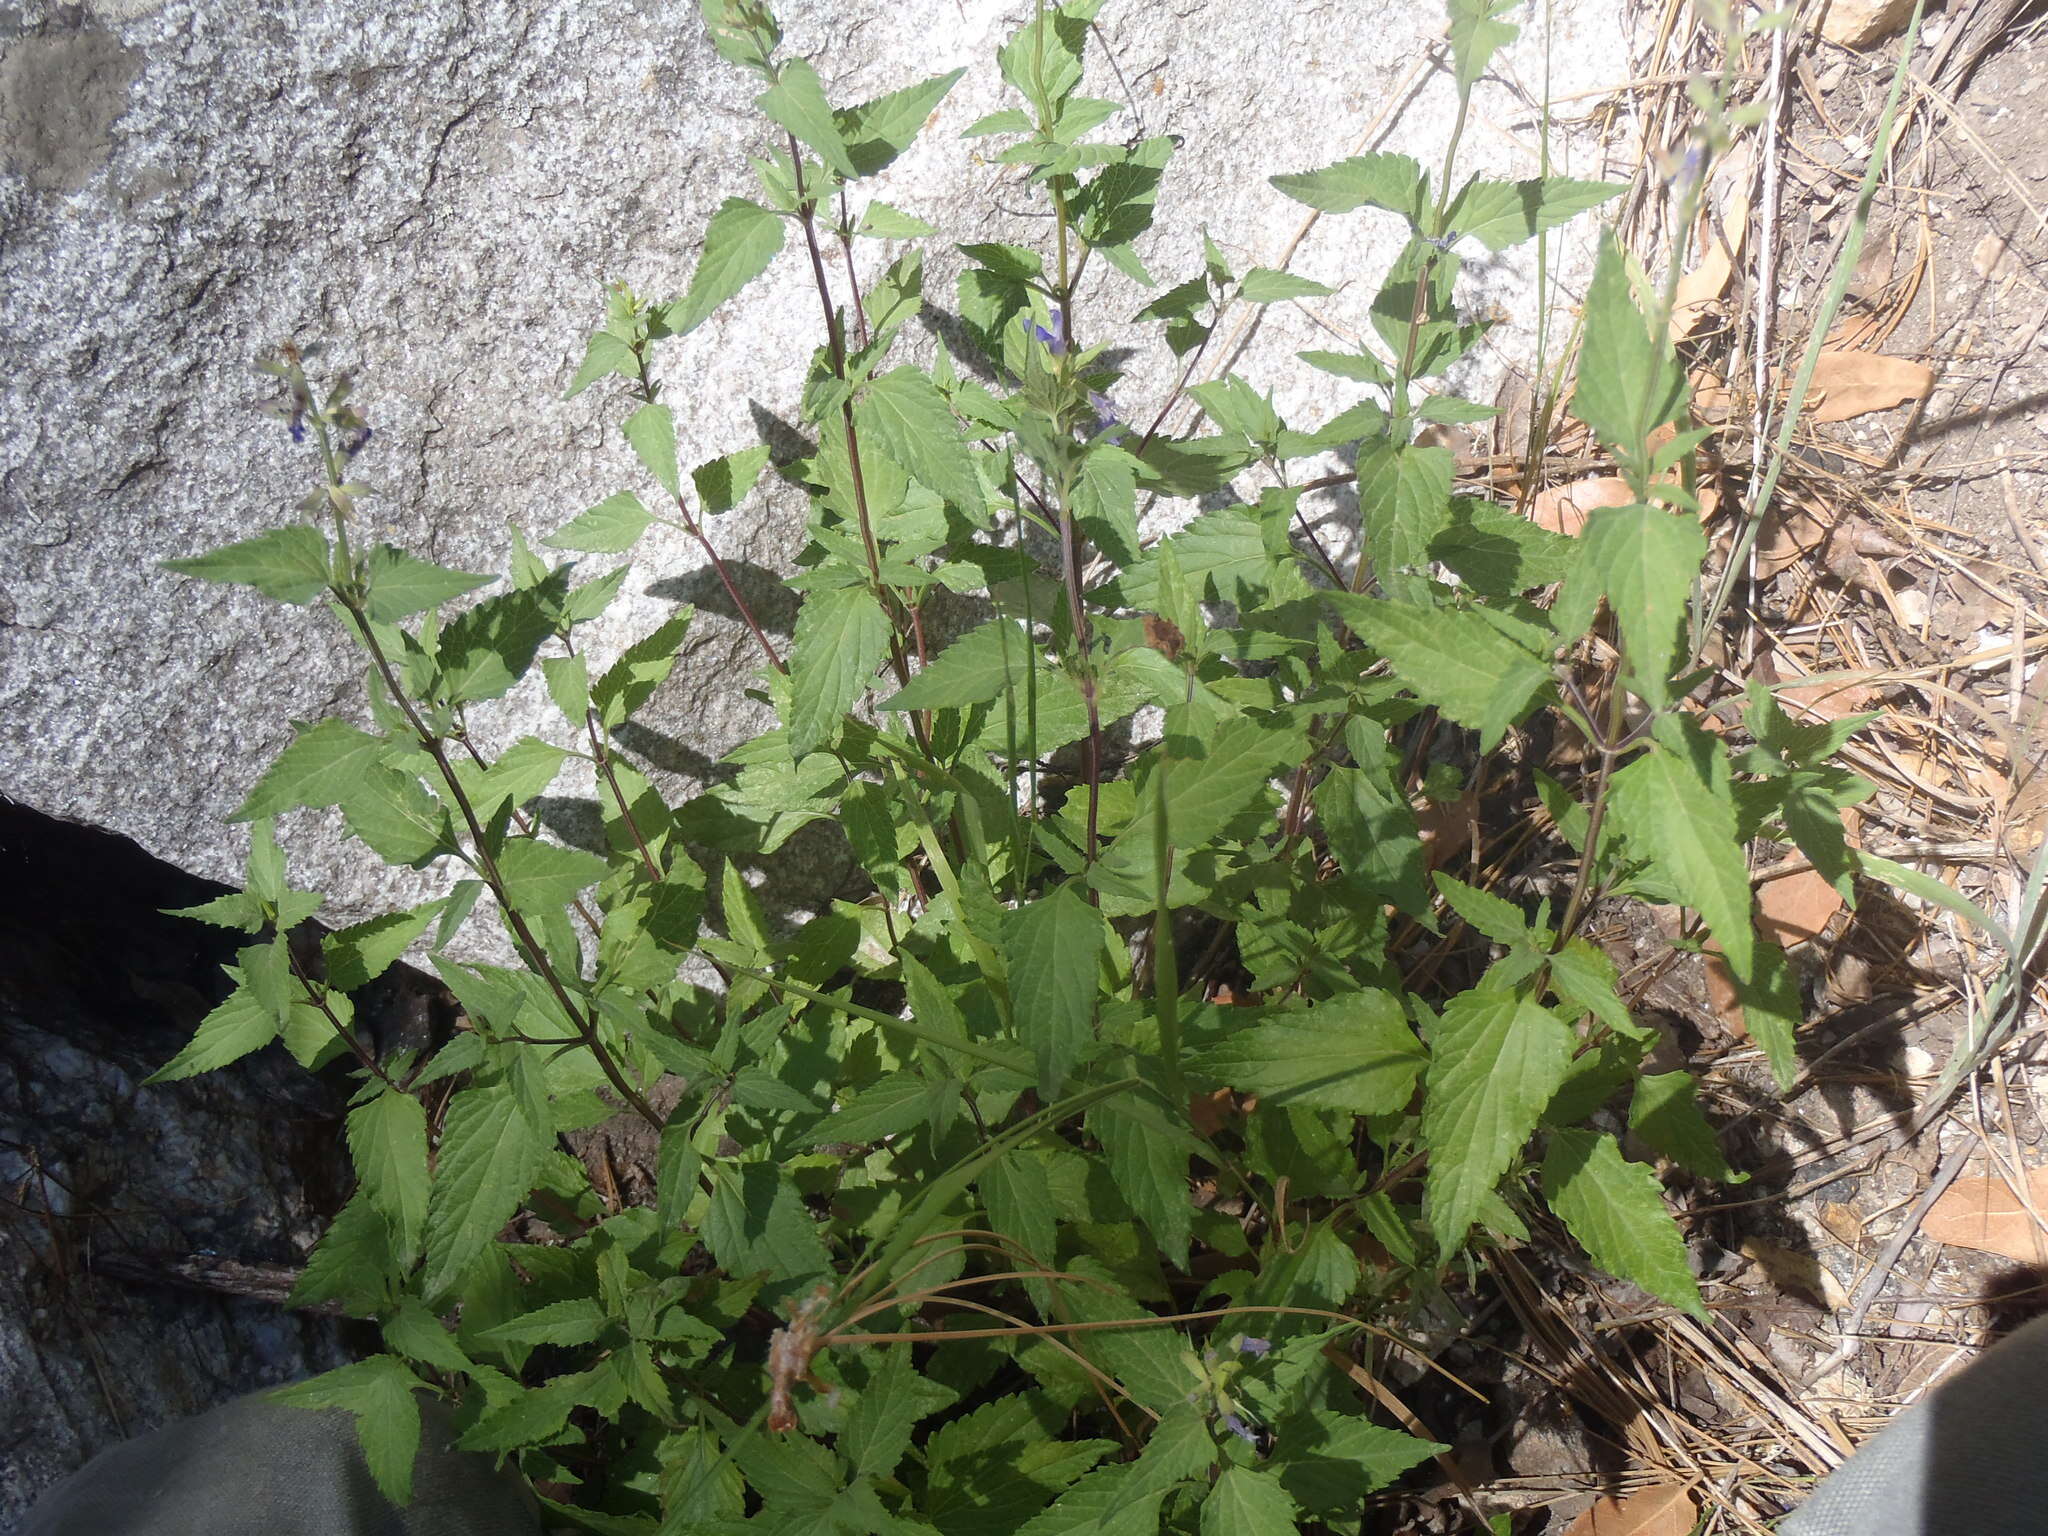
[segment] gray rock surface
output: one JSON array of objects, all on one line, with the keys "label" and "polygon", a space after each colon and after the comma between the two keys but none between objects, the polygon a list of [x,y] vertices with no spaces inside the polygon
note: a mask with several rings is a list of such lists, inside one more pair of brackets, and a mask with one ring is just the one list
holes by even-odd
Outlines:
[{"label": "gray rock surface", "polygon": [[145,1088],[142,1081],[180,1048],[226,987],[218,963],[233,958],[233,935],[157,915],[155,907],[207,901],[221,890],[150,860],[123,839],[60,824],[0,800],[0,1532],[10,1531],[38,1494],[105,1447],[243,1393],[313,1375],[350,1359],[336,1320],[289,1312],[278,1305],[291,1274],[344,1195],[349,1165],[341,1134],[345,1096],[308,1077],[275,1046],[215,1075]]},{"label": "gray rock surface", "polygon": [[[243,835],[220,822],[289,736],[289,721],[360,710],[360,675],[332,622],[155,569],[290,518],[312,463],[256,411],[267,392],[248,364],[282,337],[323,342],[356,374],[377,438],[357,467],[382,492],[366,514],[378,534],[452,564],[498,569],[510,520],[541,534],[636,478],[604,389],[560,401],[609,278],[657,295],[680,292],[718,200],[749,190],[744,155],[768,142],[745,80],[714,57],[684,0],[428,0],[250,6],[211,0],[20,1],[0,11],[0,783],[44,811],[120,830],[164,858],[210,877],[237,879]],[[1099,23],[1116,71],[1097,64],[1090,91],[1130,102],[1115,128],[1183,136],[1144,258],[1169,283],[1197,272],[1204,224],[1240,268],[1279,260],[1306,214],[1265,183],[1375,144],[1439,162],[1452,102],[1444,70],[1416,67],[1443,24],[1435,0],[1182,0],[1112,4]],[[959,64],[971,71],[878,192],[941,227],[929,258],[929,293],[950,307],[949,240],[1044,237],[1023,189],[957,132],[1003,102],[992,52],[1030,7],[982,0],[790,4],[786,46],[817,61],[835,100],[857,101]],[[819,311],[793,250],[734,306],[663,356],[689,462],[747,445],[768,417],[790,422]],[[692,598],[706,610],[674,679],[653,704],[647,745],[673,790],[764,721],[739,693],[758,661],[695,550],[657,530],[595,651],[619,648]],[[1334,299],[1274,308],[1238,366],[1298,423],[1317,424],[1356,395],[1289,354],[1362,334],[1374,275],[1397,243],[1385,215],[1323,218],[1292,265],[1344,290]],[[1627,79],[1627,29],[1611,0],[1555,0],[1482,87],[1466,167],[1531,174],[1547,43],[1558,98]],[[329,892],[334,926],[418,897],[420,876],[392,873],[312,816],[288,832],[295,882]],[[718,523],[715,539],[757,592],[788,564],[802,525],[796,496],[776,485]],[[1530,315],[1527,262],[1474,262],[1470,303]],[[1099,264],[1080,322],[1098,337],[1144,301]],[[1139,349],[1122,403],[1134,416],[1171,378],[1163,355]],[[537,689],[484,719],[504,739],[549,726]],[[1555,170],[1590,177],[1606,169],[1588,144],[1557,141]],[[1511,324],[1496,350],[1529,350]]]}]

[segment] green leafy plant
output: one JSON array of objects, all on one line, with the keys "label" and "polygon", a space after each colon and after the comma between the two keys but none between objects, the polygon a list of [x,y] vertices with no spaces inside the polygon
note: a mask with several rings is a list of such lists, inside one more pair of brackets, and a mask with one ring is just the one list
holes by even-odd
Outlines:
[{"label": "green leafy plant", "polygon": [[[209,1071],[279,1039],[309,1069],[345,1056],[359,1083],[346,1130],[359,1182],[294,1292],[380,1323],[386,1352],[291,1390],[294,1401],[353,1409],[377,1480],[406,1496],[422,1388],[451,1394],[465,1447],[514,1456],[559,1518],[593,1531],[1259,1532],[1335,1526],[1437,1445],[1376,1425],[1338,1361],[1388,1347],[1453,1262],[1552,1213],[1598,1264],[1693,1314],[1703,1305],[1656,1175],[1616,1133],[1711,1178],[1732,1177],[1684,1074],[1642,1072],[1650,1041],[1585,927],[1596,907],[1627,898],[1686,908],[1725,961],[1779,1082],[1791,1080],[1798,993],[1782,952],[1755,934],[1744,844],[1788,840],[1847,893],[1858,867],[1840,820],[1866,787],[1830,762],[1856,724],[1798,725],[1759,686],[1736,700],[1689,667],[1705,547],[1688,478],[1699,443],[1661,298],[1610,235],[1598,247],[1572,404],[1636,495],[1567,540],[1458,485],[1455,458],[1422,430],[1492,414],[1439,384],[1486,334],[1457,304],[1464,255],[1537,240],[1620,190],[1560,176],[1498,182],[1375,152],[1272,181],[1307,206],[1395,220],[1409,236],[1371,306],[1372,342],[1301,358],[1362,396],[1326,423],[1291,425],[1252,380],[1191,382],[1225,312],[1327,291],[1270,268],[1156,280],[1141,256],[1174,142],[1095,137],[1118,105],[1080,93],[1095,0],[1041,7],[996,58],[1017,102],[967,129],[1045,201],[1050,248],[963,243],[955,346],[910,347],[925,271],[914,244],[859,290],[855,249],[933,230],[863,191],[915,137],[958,73],[840,108],[754,0],[704,0],[717,52],[762,84],[758,196],[723,204],[681,297],[652,301],[616,285],[570,390],[613,389],[643,478],[540,541],[577,557],[625,555],[658,522],[700,545],[757,646],[777,727],[732,752],[728,779],[671,806],[620,743],[676,665],[688,609],[604,664],[581,641],[629,576],[514,545],[506,584],[362,540],[350,463],[369,435],[343,378],[322,389],[293,348],[266,362],[321,470],[301,520],[170,568],[332,611],[366,656],[366,715],[305,724],[237,811],[253,832],[246,890],[190,914],[247,933],[230,996],[158,1079]],[[809,505],[794,635],[780,647],[705,533],[770,472],[770,449],[749,444],[686,472],[655,359],[794,247],[814,275],[824,328],[800,401],[808,448],[771,469]],[[447,896],[324,936],[314,959],[286,939],[322,902],[289,886],[272,819],[299,807],[338,807],[350,833],[390,864],[452,871]],[[349,993],[421,950],[462,1005],[463,1027],[431,1054],[376,1055],[355,1028]],[[1515,812],[1566,875],[1542,900],[1502,862],[1433,868],[1415,807],[1474,794]],[[835,826],[872,886],[790,925],[771,918],[748,879],[809,822]],[[1206,424],[1185,438],[1119,420],[1111,337],[1157,325]],[[654,1202],[622,1208],[560,1141],[625,1111],[659,1138]],[[1338,448],[1355,457],[1359,521],[1346,545],[1309,528],[1295,466]],[[469,719],[538,668],[563,730],[485,754]],[[1515,34],[1498,0],[1450,0],[1459,119],[1493,51]],[[545,834],[530,808],[575,759],[597,788],[603,844],[576,848]],[[1591,747],[1575,783],[1548,779],[1508,749],[1562,720]],[[1083,309],[1082,276],[1098,260],[1155,295],[1126,323]],[[1140,503],[1201,499],[1209,509],[1147,543]],[[457,941],[493,923],[519,964],[486,964]]]}]

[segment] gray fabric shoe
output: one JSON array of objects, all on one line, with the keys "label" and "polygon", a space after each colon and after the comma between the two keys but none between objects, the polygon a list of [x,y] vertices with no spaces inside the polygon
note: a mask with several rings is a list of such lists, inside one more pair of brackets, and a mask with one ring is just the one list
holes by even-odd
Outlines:
[{"label": "gray fabric shoe", "polygon": [[542,1528],[534,1496],[515,1472],[495,1470],[492,1457],[452,1449],[453,1432],[438,1402],[422,1398],[423,1440],[414,1468],[414,1500],[401,1511],[379,1493],[363,1458],[351,1413],[288,1407],[257,1393],[106,1450],[42,1497],[29,1515],[18,1536],[540,1536]]},{"label": "gray fabric shoe", "polygon": [[1780,1536],[2048,1536],[2048,1316],[2030,1322],[1893,1421],[1817,1487],[1810,1499],[1780,1526]]}]

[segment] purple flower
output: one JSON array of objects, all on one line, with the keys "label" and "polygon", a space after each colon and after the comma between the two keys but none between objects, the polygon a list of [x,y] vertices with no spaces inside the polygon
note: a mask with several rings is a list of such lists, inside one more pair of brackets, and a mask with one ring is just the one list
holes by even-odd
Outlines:
[{"label": "purple flower", "polygon": [[1249,1427],[1234,1413],[1225,1414],[1223,1422],[1225,1428],[1256,1448],[1258,1442],[1255,1432]]},{"label": "purple flower", "polygon": [[306,437],[306,429],[304,423],[295,415],[288,424],[290,435],[295,444],[304,444]]},{"label": "purple flower", "polygon": [[1238,1346],[1244,1354],[1256,1357],[1263,1357],[1269,1353],[1272,1347],[1271,1342],[1265,1339],[1247,1336],[1241,1336],[1238,1341]]},{"label": "purple flower", "polygon": [[364,424],[342,445],[342,452],[345,459],[353,459],[370,441],[373,435],[373,429]]},{"label": "purple flower", "polygon": [[1051,330],[1039,325],[1034,321],[1028,322],[1033,337],[1048,348],[1053,356],[1064,355],[1067,349],[1066,325],[1063,312],[1055,309],[1050,312]]}]

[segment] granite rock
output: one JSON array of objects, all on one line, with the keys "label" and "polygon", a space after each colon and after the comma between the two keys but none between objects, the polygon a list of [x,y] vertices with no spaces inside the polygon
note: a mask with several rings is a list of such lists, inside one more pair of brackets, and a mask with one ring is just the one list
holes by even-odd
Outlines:
[{"label": "granite rock", "polygon": [[[244,6],[205,0],[17,1],[0,22],[0,751],[8,792],[48,813],[117,830],[182,868],[236,880],[244,834],[221,823],[301,720],[361,711],[361,674],[333,622],[156,568],[287,520],[312,465],[258,410],[268,396],[250,362],[284,337],[328,343],[332,364],[355,371],[376,438],[356,467],[380,493],[365,511],[372,533],[465,569],[502,569],[508,520],[538,535],[636,479],[607,390],[561,400],[609,278],[657,295],[681,291],[718,201],[749,190],[745,154],[768,143],[745,80],[714,57],[691,4],[516,0]],[[1422,63],[1443,28],[1435,0],[1178,0],[1106,6],[1090,92],[1127,102],[1114,130],[1182,137],[1143,258],[1164,282],[1198,272],[1204,225],[1239,268],[1280,259],[1307,213],[1266,183],[1372,145],[1439,162],[1453,109],[1445,70]],[[958,131],[1002,102],[992,54],[1029,5],[937,0],[883,6],[789,0],[785,47],[816,60],[835,100],[857,101],[960,64],[970,71],[878,193],[941,227],[928,256],[928,294],[951,307],[950,240],[1045,237],[1023,188]],[[702,611],[676,675],[652,703],[639,747],[671,793],[687,793],[714,759],[766,723],[742,693],[759,661],[697,550],[657,529],[613,614],[589,642],[599,662],[692,599]],[[806,269],[792,250],[747,294],[661,358],[689,463],[788,429],[820,318]],[[1298,423],[1317,425],[1356,395],[1289,354],[1363,333],[1374,276],[1398,245],[1389,217],[1359,213],[1316,222],[1292,267],[1343,289],[1312,306],[1275,305],[1236,364]],[[1547,50],[1557,98],[1628,79],[1628,30],[1608,0],[1561,0],[1523,15],[1529,29],[1482,85],[1465,167],[1529,175]],[[328,892],[333,926],[421,898],[437,878],[387,870],[322,816],[286,827],[295,883]],[[786,629],[775,583],[800,541],[800,500],[774,483],[714,525],[717,546]],[[1515,254],[1470,263],[1469,304],[1528,316],[1533,264]],[[1096,262],[1079,321],[1099,335],[1142,305],[1140,291]],[[848,866],[830,837],[783,870],[790,904],[839,884]],[[535,687],[482,714],[492,738],[554,729]],[[1164,395],[1170,360],[1140,345],[1121,403],[1133,416]],[[1467,383],[1485,393],[1499,358],[1530,351],[1529,331],[1509,324]],[[1562,134],[1555,170],[1593,177],[1607,169],[1595,147]],[[1551,269],[1574,292],[1591,222],[1582,220]]]},{"label": "granite rock", "polygon": [[210,1076],[149,1087],[143,1081],[180,1049],[228,985],[220,970],[239,936],[159,915],[155,908],[209,900],[222,889],[172,870],[111,835],[61,824],[0,799],[0,1532],[11,1530],[39,1493],[109,1445],[247,1392],[317,1374],[351,1358],[339,1320],[288,1311],[278,1304],[290,1278],[346,1193],[348,1161],[341,1130],[346,1096],[332,1081],[311,1079],[276,1046]]}]

